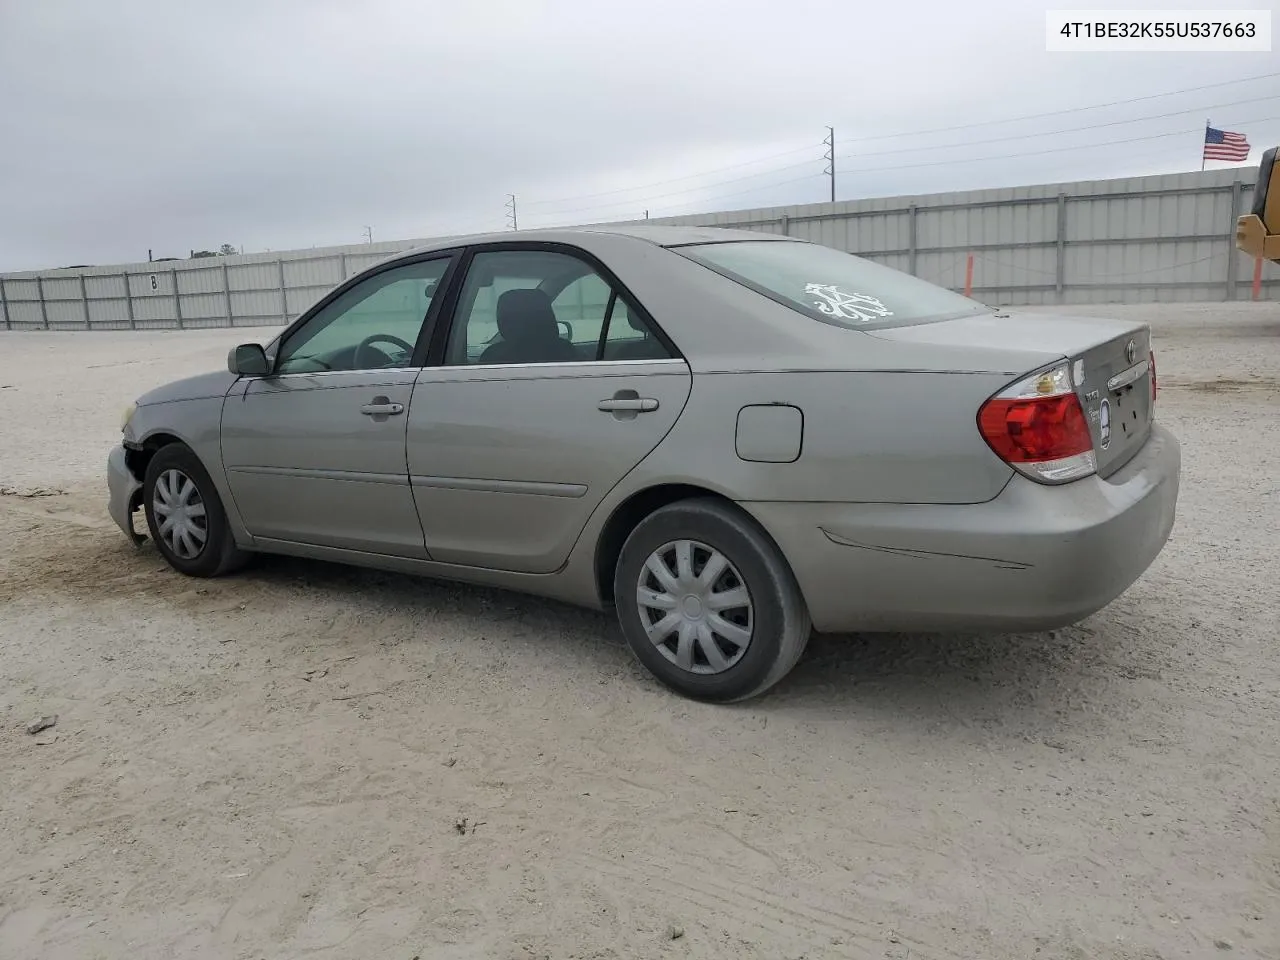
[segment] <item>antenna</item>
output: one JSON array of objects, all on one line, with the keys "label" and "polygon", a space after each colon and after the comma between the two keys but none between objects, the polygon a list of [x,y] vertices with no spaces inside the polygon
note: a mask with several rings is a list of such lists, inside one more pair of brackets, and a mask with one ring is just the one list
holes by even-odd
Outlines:
[{"label": "antenna", "polygon": [[508,195],[508,199],[505,205],[508,210],[506,217],[511,230],[518,230],[517,207],[516,195],[512,193]]}]

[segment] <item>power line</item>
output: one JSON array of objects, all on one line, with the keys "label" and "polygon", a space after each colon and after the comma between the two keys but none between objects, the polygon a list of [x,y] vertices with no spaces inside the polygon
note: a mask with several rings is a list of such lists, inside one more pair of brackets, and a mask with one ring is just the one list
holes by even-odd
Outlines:
[{"label": "power line", "polygon": [[824,142],[828,149],[824,156],[827,163],[824,173],[828,175],[830,179],[830,198],[831,202],[835,201],[836,188],[835,185],[835,145],[836,141],[833,126],[827,126],[828,135]]},{"label": "power line", "polygon": [[[896,164],[883,167],[857,168],[847,171],[853,173],[864,173],[958,164],[988,160],[1005,159],[1044,155],[1052,153],[1094,149],[1100,147],[1118,145],[1187,135],[1189,131],[1182,130],[1166,133],[1087,144],[1076,145],[1019,153],[1005,153],[980,157],[952,159],[911,164]],[[1233,122],[1233,126],[1278,121],[1280,117],[1273,116]]]},{"label": "power line", "polygon": [[[1163,98],[1188,93],[1279,77],[1277,72],[1119,100],[1016,117],[974,122],[951,126],[885,134],[835,141],[839,144],[861,143],[969,129],[1070,114]],[[730,170],[737,169],[811,150],[822,144],[801,147],[696,173],[629,187],[546,200],[527,201],[526,206],[542,207],[646,190],[667,185],[701,178]],[[795,164],[737,179],[743,179],[796,168],[802,164]],[[1196,111],[1215,107],[1196,107]],[[573,209],[590,209],[590,207],[577,207]]]},{"label": "power line", "polygon": [[[776,182],[760,185],[742,190],[708,196],[702,199],[713,202],[734,197],[741,196],[792,184],[811,180],[820,175],[817,172]],[[538,215],[544,217],[558,218],[562,215],[556,213]],[[620,204],[615,204],[610,208],[592,208],[595,209],[617,209]]]},{"label": "power line", "polygon": [[864,153],[841,155],[841,158],[871,157],[931,150],[954,148],[1053,136],[1069,133],[1088,131],[1108,127],[1133,124],[1194,114],[1204,110],[1215,110],[1272,100],[1280,98],[1280,93],[1219,104],[1191,108],[1158,115],[1117,120],[1077,127],[1033,133],[1029,133],[955,143],[941,144],[929,144]]},{"label": "power line", "polygon": [[[1276,99],[1279,95],[1265,96],[1206,106],[1199,106],[1163,114],[1055,130],[936,145],[923,145],[864,153],[838,155],[838,159],[861,159],[907,153],[917,153],[929,150],[950,149],[1030,139],[1040,139],[1071,133],[1183,116],[1205,110],[1220,109]],[[690,194],[695,194],[759,177],[775,175],[808,166],[815,161],[806,161],[739,177],[669,192],[605,203],[594,203],[536,214],[540,217],[554,217],[587,211],[619,209],[642,203]],[[1057,148],[1052,151],[1039,151],[1023,154],[1003,154],[1010,157],[1037,155],[1042,152],[1056,152],[1060,150],[1085,149],[1092,145]],[[707,196],[707,200],[753,192],[777,184],[766,184],[758,187],[723,195]],[[891,167],[851,168],[846,171],[852,173],[899,169],[901,164]],[[830,164],[821,172],[835,181],[829,152],[823,158]],[[970,162],[965,159],[940,161],[925,166],[956,162]],[[1159,136],[1179,136],[1184,130]],[[988,156],[971,160],[994,159]],[[1115,143],[1135,142],[1129,140],[1115,141]],[[910,163],[906,168],[923,165]],[[783,181],[789,183],[805,178]]]},{"label": "power line", "polygon": [[[725,194],[718,194],[702,198],[710,201],[714,201],[757,192],[763,190],[770,189],[804,181],[809,181],[821,174],[813,173],[777,182],[759,185],[754,187]],[[627,201],[621,204],[617,203],[603,207],[597,206],[589,209],[615,209],[621,206],[631,206]],[[557,211],[552,213],[538,214],[539,217],[554,218],[559,218],[563,215]]]},{"label": "power line", "polygon": [[[851,174],[891,171],[1007,159],[1095,149],[1103,147],[1156,140],[1188,135],[1186,130],[1085,144],[1072,145],[1018,153],[1006,153],[976,157],[944,160],[866,168],[846,168],[846,172]],[[812,174],[730,193],[711,195],[701,199],[711,202],[809,180],[819,174]],[[1270,122],[1280,120],[1279,116],[1239,121],[1235,125]],[[597,206],[591,209],[609,209]],[[543,216],[560,216],[557,214],[548,214]],[[619,204],[608,205],[616,208]]]},{"label": "power line", "polygon": [[528,201],[525,206],[553,205],[604,196],[610,196],[694,179],[729,170],[736,169],[803,152],[813,150],[816,144],[796,148],[747,161],[740,162],[712,169],[701,173],[672,178],[648,184],[568,197],[555,200],[544,200]]},{"label": "power line", "polygon": [[840,143],[857,143],[970,129],[976,127],[1018,122],[1112,107],[1227,86],[1259,80],[1280,77],[1280,73],[1270,73],[1160,93],[1097,104],[997,120],[981,121],[952,126],[863,137],[840,141]]},{"label": "power line", "polygon": [[[542,217],[553,217],[586,210],[605,209],[641,204],[653,199],[660,199],[694,193],[761,177],[774,175],[803,167],[811,166],[818,161],[816,159],[743,176],[692,187],[661,194],[653,194],[600,204],[587,204],[554,211],[549,211],[533,214]],[[740,192],[751,192],[756,188]]]}]

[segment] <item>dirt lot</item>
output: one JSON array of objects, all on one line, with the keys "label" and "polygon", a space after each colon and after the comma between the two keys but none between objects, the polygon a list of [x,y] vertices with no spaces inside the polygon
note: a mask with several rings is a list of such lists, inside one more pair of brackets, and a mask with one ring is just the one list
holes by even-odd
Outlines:
[{"label": "dirt lot", "polygon": [[[0,958],[651,958],[1172,958],[1280,957],[1280,306],[1265,304],[1128,309],[1156,326],[1163,418],[1184,440],[1184,487],[1174,539],[1149,573],[1112,606],[1080,626],[1048,635],[820,637],[793,675],[766,699],[738,708],[703,707],[663,693],[633,662],[608,618],[512,595],[294,561],[269,561],[234,579],[197,583],[168,571],[149,547],[136,553],[106,517],[103,465],[123,405],[152,384],[217,365],[243,331],[135,334],[0,334]],[[26,722],[56,713],[54,728],[28,736]]]}]

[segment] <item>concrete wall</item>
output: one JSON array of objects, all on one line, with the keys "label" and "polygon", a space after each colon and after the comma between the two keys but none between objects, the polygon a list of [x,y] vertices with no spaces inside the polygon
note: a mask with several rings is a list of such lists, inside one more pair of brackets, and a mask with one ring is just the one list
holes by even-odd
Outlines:
[{"label": "concrete wall", "polygon": [[[964,289],[968,257],[973,256],[972,295],[991,304],[1031,304],[1231,300],[1249,298],[1255,264],[1234,249],[1234,219],[1250,207],[1255,168],[770,208],[660,219],[649,222],[729,226],[804,238],[862,255],[953,289]],[[298,316],[334,285],[390,254],[430,242],[419,239],[263,254],[7,274],[0,277],[0,329],[109,329],[279,325]],[[1273,300],[1280,292],[1280,267],[1263,264],[1261,296]]]}]

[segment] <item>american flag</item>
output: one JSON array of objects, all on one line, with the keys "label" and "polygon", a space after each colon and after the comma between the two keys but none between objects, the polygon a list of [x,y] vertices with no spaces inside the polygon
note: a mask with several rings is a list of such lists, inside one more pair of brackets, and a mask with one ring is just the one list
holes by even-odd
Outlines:
[{"label": "american flag", "polygon": [[1247,160],[1251,147],[1244,134],[1206,127],[1203,151],[1203,159],[1208,160],[1241,161]]}]

